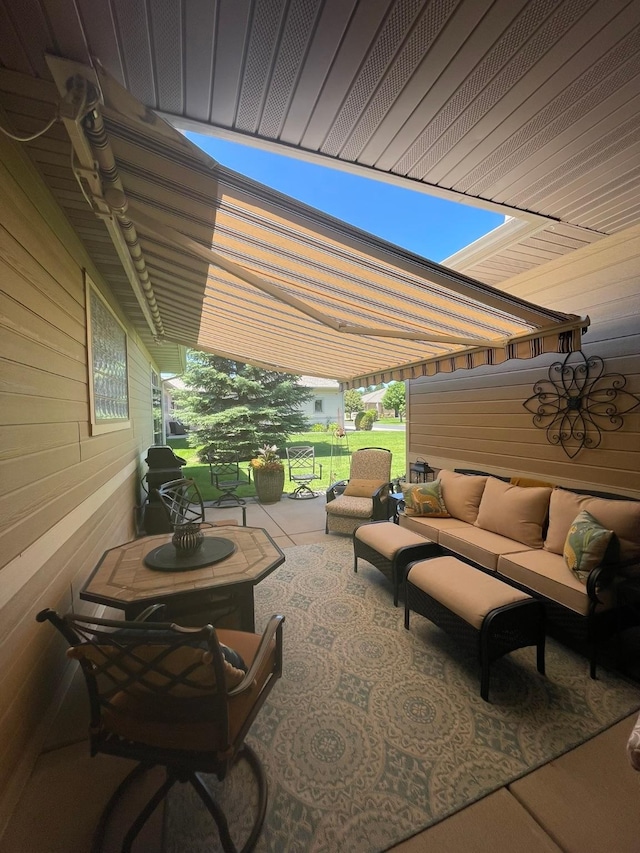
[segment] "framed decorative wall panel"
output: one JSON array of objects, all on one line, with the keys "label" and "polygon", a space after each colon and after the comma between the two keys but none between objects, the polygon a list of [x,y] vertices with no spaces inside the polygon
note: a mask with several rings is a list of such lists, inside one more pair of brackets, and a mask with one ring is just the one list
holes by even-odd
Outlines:
[{"label": "framed decorative wall panel", "polygon": [[127,335],[125,329],[93,283],[87,275],[86,281],[87,336],[88,348],[89,388],[92,435],[130,427],[127,349]]}]

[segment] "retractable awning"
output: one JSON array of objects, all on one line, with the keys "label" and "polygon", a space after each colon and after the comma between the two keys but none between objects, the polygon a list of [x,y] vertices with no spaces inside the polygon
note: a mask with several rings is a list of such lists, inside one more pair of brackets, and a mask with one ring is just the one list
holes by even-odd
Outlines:
[{"label": "retractable awning", "polygon": [[279,371],[338,379],[346,389],[521,358],[580,349],[581,331],[589,319],[552,311],[521,300],[403,250],[222,167],[134,99],[98,66],[91,70],[51,57],[50,66],[67,107],[63,113],[76,156],[76,173],[88,202],[105,222],[140,309],[156,339],[170,341]]}]

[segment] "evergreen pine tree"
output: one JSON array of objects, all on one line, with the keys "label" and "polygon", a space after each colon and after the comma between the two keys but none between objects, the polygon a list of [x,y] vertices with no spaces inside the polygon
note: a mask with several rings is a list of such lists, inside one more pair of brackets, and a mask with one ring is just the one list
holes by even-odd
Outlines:
[{"label": "evergreen pine tree", "polygon": [[238,453],[241,460],[247,460],[255,456],[259,448],[265,444],[276,445],[282,453],[288,436],[308,428],[307,420],[299,406],[313,393],[299,384],[296,376],[265,370],[243,363],[203,352],[189,351],[187,359],[187,369],[182,379],[188,389],[177,394],[181,419],[190,424],[196,432],[190,436],[190,443],[211,450]]}]

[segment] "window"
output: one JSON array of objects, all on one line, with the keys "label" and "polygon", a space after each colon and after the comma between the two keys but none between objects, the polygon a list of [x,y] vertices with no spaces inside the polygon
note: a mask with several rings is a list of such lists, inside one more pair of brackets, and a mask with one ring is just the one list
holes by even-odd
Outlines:
[{"label": "window", "polygon": [[314,412],[317,414],[321,414],[323,411],[323,403],[322,399],[316,399],[314,402]]},{"label": "window", "polygon": [[127,336],[124,328],[91,281],[86,277],[86,288],[88,359],[90,379],[89,390],[92,434],[96,434],[123,429],[130,428],[127,358]]},{"label": "window", "polygon": [[163,427],[162,404],[162,389],[160,377],[156,371],[152,370],[151,373],[152,399],[154,442],[155,445],[163,445]]}]

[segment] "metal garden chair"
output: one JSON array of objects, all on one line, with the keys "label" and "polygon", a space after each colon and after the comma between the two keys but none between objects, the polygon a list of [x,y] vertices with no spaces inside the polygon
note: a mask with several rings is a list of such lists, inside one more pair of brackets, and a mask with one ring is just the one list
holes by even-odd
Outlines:
[{"label": "metal garden chair", "polygon": [[322,478],[322,463],[316,463],[315,456],[315,448],[311,446],[293,446],[286,449],[288,464],[289,480],[297,485],[289,497],[293,499],[310,499],[318,496],[309,485],[313,480]]},{"label": "metal garden chair", "polygon": [[200,628],[183,628],[171,623],[140,621],[126,622],[59,614],[47,608],[36,616],[38,622],[50,621],[69,642],[68,657],[79,661],[89,695],[90,711],[89,737],[91,754],[105,753],[139,762],[110,798],[95,830],[91,853],[99,853],[114,808],[140,776],[156,766],[165,768],[165,779],[134,820],[123,839],[122,853],[129,853],[143,826],[177,781],[191,784],[216,823],[224,853],[237,853],[238,848],[231,837],[225,815],[199,775],[213,772],[221,782],[241,757],[247,760],[257,784],[258,800],[255,816],[248,818],[249,833],[241,853],[253,850],[260,834],[266,812],[267,784],[263,769],[255,752],[245,743],[245,737],[276,681],[282,675],[282,616],[273,615],[262,635],[228,630],[215,630],[210,624]]}]

